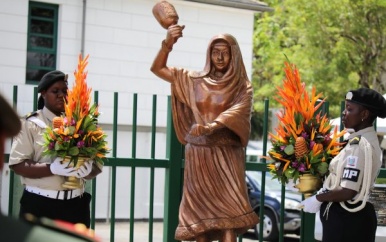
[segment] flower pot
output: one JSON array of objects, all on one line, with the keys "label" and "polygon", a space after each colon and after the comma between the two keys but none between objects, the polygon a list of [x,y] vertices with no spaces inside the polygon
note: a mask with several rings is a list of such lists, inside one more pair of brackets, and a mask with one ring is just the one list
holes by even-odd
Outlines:
[{"label": "flower pot", "polygon": [[[70,189],[76,189],[83,188],[83,182],[81,179],[74,176],[69,176],[71,177],[65,177],[65,182],[61,185],[65,188]],[[77,169],[84,164],[84,162],[90,159],[87,157],[78,157],[77,164],[76,162],[75,168],[77,168]],[[71,160],[71,157],[66,155],[63,161],[63,162],[67,162]],[[69,166],[74,167],[74,162],[73,162],[69,164]]]},{"label": "flower pot", "polygon": [[305,198],[311,197],[313,194],[321,188],[322,184],[321,178],[318,177],[311,174],[304,174],[299,177],[299,181],[294,187],[299,189],[299,192],[303,194]]}]

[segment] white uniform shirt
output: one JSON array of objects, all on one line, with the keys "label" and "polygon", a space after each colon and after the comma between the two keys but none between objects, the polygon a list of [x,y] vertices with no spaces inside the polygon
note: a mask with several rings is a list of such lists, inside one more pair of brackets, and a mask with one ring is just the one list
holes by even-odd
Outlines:
[{"label": "white uniform shirt", "polygon": [[[52,119],[57,116],[45,107],[41,110],[38,110],[35,115],[21,119],[22,127],[21,131],[13,140],[10,156],[9,165],[19,164],[25,160],[32,160],[39,163],[52,163],[54,159],[48,156],[41,156],[44,150],[43,143],[43,134],[45,131],[44,123],[47,127],[52,125]],[[46,177],[30,179],[32,178],[21,177],[21,182],[22,184],[50,190],[67,190],[61,186],[65,181],[65,177],[56,175]],[[39,121],[37,123],[32,121],[36,117]]]},{"label": "white uniform shirt", "polygon": [[[357,132],[350,134],[348,138],[349,141],[345,148],[341,150],[339,155],[332,160],[329,167],[330,176],[337,176],[337,170],[338,166],[341,162],[345,162],[344,163],[343,173],[341,177],[335,179],[340,179],[340,186],[346,188],[354,190],[358,192],[360,191],[363,181],[364,172],[365,164],[372,163],[371,177],[371,181],[375,182],[376,177],[377,178],[382,163],[381,160],[381,151],[378,138],[375,131],[373,127],[368,127]],[[364,138],[370,143],[372,150],[372,160],[365,161],[365,157],[364,150],[360,148],[359,143],[359,137]]]}]

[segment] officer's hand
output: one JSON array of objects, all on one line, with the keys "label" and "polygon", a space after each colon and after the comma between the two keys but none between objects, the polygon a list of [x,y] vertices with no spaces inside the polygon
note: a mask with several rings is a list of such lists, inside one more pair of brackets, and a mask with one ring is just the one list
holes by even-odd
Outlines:
[{"label": "officer's hand", "polygon": [[322,194],[327,192],[330,191],[326,188],[322,188],[324,187],[320,188],[316,194],[319,195],[317,194]]},{"label": "officer's hand", "polygon": [[78,178],[83,178],[87,176],[91,173],[93,166],[93,162],[94,162],[93,160],[89,160],[89,161],[84,162],[84,164],[78,168],[79,169],[75,172],[77,173],[76,176]]},{"label": "officer's hand", "polygon": [[56,158],[55,158],[54,162],[50,164],[50,169],[51,173],[55,175],[66,176],[76,176],[76,169],[72,167],[69,167],[69,162],[66,162],[62,163],[63,159],[64,158],[58,157]]},{"label": "officer's hand", "polygon": [[299,207],[300,208],[302,208],[304,212],[313,213],[315,213],[319,211],[321,206],[322,202],[321,202],[316,199],[316,195],[313,196],[308,198],[302,201]]}]

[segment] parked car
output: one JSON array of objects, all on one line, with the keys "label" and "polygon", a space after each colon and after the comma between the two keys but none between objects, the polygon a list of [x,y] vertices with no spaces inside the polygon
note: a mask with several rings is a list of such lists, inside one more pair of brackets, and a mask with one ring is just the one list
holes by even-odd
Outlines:
[{"label": "parked car", "polygon": [[[250,203],[254,210],[259,215],[260,208],[264,208],[264,219],[260,218],[260,223],[263,223],[263,241],[275,241],[279,238],[280,218],[281,196],[281,185],[277,180],[273,181],[271,176],[268,172],[266,173],[265,194],[265,198],[263,206],[260,204],[262,173],[255,171],[246,171],[246,179]],[[301,201],[301,194],[290,190],[286,190],[285,197],[285,207],[283,223],[284,221],[284,234],[293,234],[300,235],[301,217],[301,212],[298,207]],[[256,238],[259,238],[259,230],[260,224],[257,224],[253,230]]]}]

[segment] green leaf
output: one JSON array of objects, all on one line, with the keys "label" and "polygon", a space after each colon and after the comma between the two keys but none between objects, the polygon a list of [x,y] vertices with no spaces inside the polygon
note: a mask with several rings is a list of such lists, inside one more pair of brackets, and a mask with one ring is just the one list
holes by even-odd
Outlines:
[{"label": "green leaf", "polygon": [[76,146],[71,147],[68,151],[68,155],[73,156],[77,156],[79,153],[79,148]]},{"label": "green leaf", "polygon": [[284,173],[285,177],[289,178],[290,179],[294,177],[295,173],[296,170],[294,168],[290,167],[286,169]]},{"label": "green leaf", "polygon": [[294,146],[293,145],[289,145],[285,147],[284,151],[287,155],[291,155],[294,154]]},{"label": "green leaf", "polygon": [[70,126],[68,128],[69,130],[69,134],[72,135],[75,133],[75,127],[74,126]]},{"label": "green leaf", "polygon": [[328,165],[329,166],[326,162],[321,162],[317,167],[318,172],[323,176],[323,175],[327,173],[328,169]]}]

